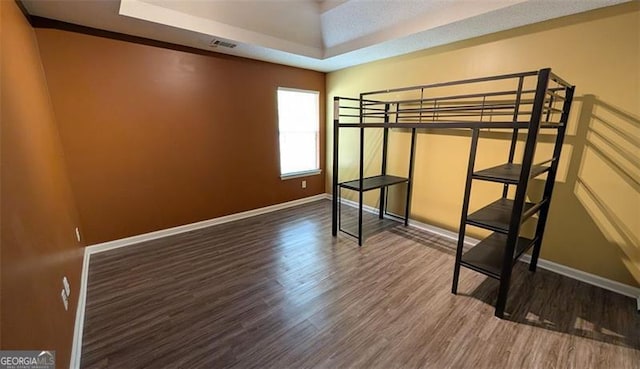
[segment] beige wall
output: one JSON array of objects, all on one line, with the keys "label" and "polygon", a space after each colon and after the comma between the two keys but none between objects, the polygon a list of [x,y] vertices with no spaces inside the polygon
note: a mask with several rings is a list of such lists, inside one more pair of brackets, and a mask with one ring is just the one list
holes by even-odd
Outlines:
[{"label": "beige wall", "polygon": [[[74,228],[79,225],[77,212],[67,176],[63,153],[34,31],[14,1],[0,1],[1,19],[0,79],[1,159],[0,171],[1,185],[1,238],[1,323],[2,350],[56,350],[57,368],[68,368],[71,349],[82,262],[83,246],[76,241]],[[69,310],[65,311],[61,299],[62,279],[65,275],[69,278],[71,289]]]},{"label": "beige wall", "polygon": [[[330,73],[327,77],[327,101],[331,102],[334,96],[355,96],[365,91],[532,70],[548,67],[577,87],[542,251],[542,258],[631,285],[640,285],[640,4],[635,2],[546,22],[450,45]],[[438,131],[419,135],[416,153],[416,164],[411,218],[453,230],[458,230],[470,141],[468,132]],[[493,132],[484,135],[480,142],[477,167],[481,168],[505,162],[508,152],[508,135]],[[340,151],[340,180],[357,177],[358,146],[356,133],[342,129]],[[407,135],[393,132],[390,141],[390,174],[406,175],[408,152]],[[366,136],[366,170],[370,175],[379,171],[381,132],[372,130]],[[499,197],[501,185],[474,182],[470,210],[478,208]],[[538,150],[539,157],[549,156],[551,145],[544,136]],[[332,147],[332,110],[328,103],[327,124],[328,144]],[[370,193],[366,198],[368,204],[376,204],[376,194]],[[531,190],[540,191],[540,181],[532,183]],[[328,163],[332,163],[331,150],[327,150]],[[483,236],[471,228],[471,235]],[[330,189],[331,173],[325,186]]]}]

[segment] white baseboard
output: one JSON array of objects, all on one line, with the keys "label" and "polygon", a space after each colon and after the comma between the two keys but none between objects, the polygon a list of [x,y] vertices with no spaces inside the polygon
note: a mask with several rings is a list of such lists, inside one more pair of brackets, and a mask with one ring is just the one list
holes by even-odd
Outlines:
[{"label": "white baseboard", "polygon": [[[592,285],[636,299],[637,299],[638,309],[640,312],[640,288],[628,285],[573,268],[541,258],[538,258],[538,267]],[[458,238],[458,233],[411,219],[409,219],[409,226],[447,238],[453,241],[457,242]],[[465,237],[465,245],[474,246],[481,241],[471,237]],[[363,205],[363,210],[371,213],[378,214],[378,209],[367,205]],[[357,207],[359,203],[349,200],[341,199],[341,203],[348,206]],[[531,260],[530,255],[524,254],[519,260],[528,264]],[[332,194],[327,194],[327,199],[332,199]]]},{"label": "white baseboard", "polygon": [[[438,227],[417,221],[410,218],[408,222],[409,226],[431,233],[453,240],[457,242],[458,237],[457,233]],[[363,204],[363,211],[374,214],[379,214],[378,208]],[[358,207],[358,202],[342,198],[341,201],[342,204],[356,208]],[[480,241],[470,237],[465,237],[465,245],[474,246]],[[397,218],[403,219],[401,218],[404,217],[393,213],[389,213],[392,217],[392,219]],[[332,194],[326,194],[326,198],[330,200],[332,199]]]},{"label": "white baseboard", "polygon": [[90,254],[93,254],[152,240],[196,230],[230,222],[247,218],[303,204],[327,198],[325,194],[317,195],[287,202],[251,210],[220,217],[166,229],[107,242],[91,245],[86,248]]},{"label": "white baseboard", "polygon": [[[539,257],[537,266],[543,269],[551,271],[561,275],[587,283],[601,288],[627,296],[638,300],[640,305],[640,288],[628,285],[573,268],[554,262]],[[426,231],[431,232],[450,239],[457,242],[458,236],[456,233],[430,225],[410,220],[409,225]],[[470,237],[465,237],[465,245],[474,246],[481,241]],[[527,254],[523,254],[519,260],[525,263],[529,264],[531,260],[531,256]]]},{"label": "white baseboard", "polygon": [[[539,258],[537,264],[540,268],[554,272],[583,282],[589,284],[639,300],[640,302],[640,288],[628,285],[602,277],[544,259]],[[530,255],[524,253],[520,260],[526,263],[530,263],[531,259]]]},{"label": "white baseboard", "polygon": [[76,317],[75,321],[71,355],[70,360],[70,369],[79,369],[80,367],[81,352],[82,346],[82,339],[84,322],[86,299],[89,263],[90,255],[86,247],[84,251],[82,270],[81,273],[81,279],[79,288],[78,301],[76,311]]},{"label": "white baseboard", "polygon": [[81,360],[82,339],[83,333],[89,265],[91,255],[102,252],[161,238],[230,222],[268,213],[328,198],[326,193],[256,209],[207,220],[148,233],[116,240],[97,244],[85,247],[79,294],[70,363],[70,369],[79,369]]}]

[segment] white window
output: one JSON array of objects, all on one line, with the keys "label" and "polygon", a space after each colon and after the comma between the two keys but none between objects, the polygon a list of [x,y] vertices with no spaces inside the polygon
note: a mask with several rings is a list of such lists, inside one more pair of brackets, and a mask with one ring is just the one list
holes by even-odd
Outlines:
[{"label": "white window", "polygon": [[280,169],[282,178],[295,176],[316,174],[320,173],[319,166],[319,93],[315,91],[300,90],[280,87],[277,92],[279,131]]}]

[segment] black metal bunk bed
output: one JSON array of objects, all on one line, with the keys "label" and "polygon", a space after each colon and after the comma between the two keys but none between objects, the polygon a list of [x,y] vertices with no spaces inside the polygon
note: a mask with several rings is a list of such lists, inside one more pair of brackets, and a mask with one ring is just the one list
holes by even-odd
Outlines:
[{"label": "black metal bunk bed", "polygon": [[[500,284],[495,315],[503,318],[512,268],[519,257],[532,248],[530,270],[535,272],[575,87],[547,69],[536,71],[361,93],[359,98],[334,97],[332,234],[336,237],[338,229],[358,239],[359,246],[363,243],[362,223],[364,192],[379,189],[379,219],[385,216],[387,204],[387,187],[400,184],[407,184],[403,220],[407,226],[410,212],[417,132],[432,129],[471,129],[471,141],[464,197],[462,208],[452,288],[453,294],[457,293],[459,273],[463,266],[499,280]],[[476,171],[475,164],[480,131],[488,129],[509,130],[511,134],[510,148],[504,164]],[[339,133],[342,128],[359,129],[359,167],[357,178],[339,182]],[[389,129],[403,129],[410,132],[408,167],[406,176],[391,175],[387,173]],[[364,163],[364,149],[365,129],[382,128],[382,156],[380,175],[365,176]],[[472,213],[468,213],[473,180],[496,182],[503,185],[501,198]],[[358,220],[356,233],[347,232],[341,228],[340,213],[341,193],[343,189],[358,192]],[[556,132],[552,158],[534,164],[534,158],[540,130],[552,130]],[[493,231],[488,237],[466,252],[463,247],[467,225]],[[527,202],[527,188],[530,180],[547,173],[542,198],[536,202]],[[538,217],[535,233],[532,238],[521,235],[521,225],[536,213]],[[516,163],[519,132],[526,131],[521,159]],[[509,191],[511,185],[516,189]]]}]

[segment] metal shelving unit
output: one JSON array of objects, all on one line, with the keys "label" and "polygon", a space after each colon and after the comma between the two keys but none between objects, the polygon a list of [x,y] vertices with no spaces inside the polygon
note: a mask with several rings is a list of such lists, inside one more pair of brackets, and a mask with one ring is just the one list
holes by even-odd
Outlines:
[{"label": "metal shelving unit", "polygon": [[[358,192],[358,234],[347,233],[357,238],[360,246],[363,242],[362,230],[363,193],[379,188],[379,218],[386,213],[386,190],[388,186],[406,183],[407,188],[404,222],[407,226],[410,209],[416,138],[416,133],[436,129],[471,129],[471,142],[452,288],[453,294],[457,293],[460,268],[465,267],[499,280],[500,284],[495,315],[503,318],[513,265],[524,252],[532,250],[530,270],[535,271],[542,241],[575,87],[545,68],[537,71],[362,93],[358,99],[334,97],[333,225],[332,232],[335,237],[341,229],[339,209],[342,188]],[[506,163],[480,170],[475,169],[476,155],[481,131],[490,129],[507,130],[511,132],[511,141]],[[340,182],[338,157],[339,131],[344,128],[359,128],[359,175],[356,179]],[[409,167],[407,177],[387,175],[389,129],[403,129],[410,133]],[[380,175],[364,176],[364,130],[383,129],[382,144],[382,162]],[[468,213],[473,181],[486,181],[503,184],[502,197],[472,213]],[[533,164],[540,130],[552,130],[556,132],[552,157],[545,161]],[[470,250],[464,252],[464,240],[468,225],[494,232]],[[539,201],[527,200],[527,189],[530,180],[545,175],[543,197]],[[538,215],[535,233],[532,238],[521,235],[521,225],[534,215]],[[526,132],[520,161],[515,162],[520,133]]]},{"label": "metal shelving unit", "polygon": [[[335,237],[338,230],[357,238],[359,247],[363,242],[363,226],[362,221],[364,192],[379,189],[379,218],[383,219],[387,212],[388,194],[387,187],[404,183],[407,187],[405,203],[404,224],[408,225],[411,197],[411,189],[415,151],[416,128],[411,128],[411,138],[408,174],[404,177],[387,174],[387,166],[389,131],[392,127],[398,127],[398,113],[391,110],[391,104],[363,98],[368,93],[362,93],[358,99],[339,97],[334,97],[334,143],[333,152],[334,156],[333,169],[333,193],[337,195],[333,197],[333,215],[332,232]],[[341,127],[359,127],[359,175],[358,179],[338,183],[338,159],[339,131]],[[383,129],[381,170],[379,175],[364,177],[364,146],[365,128],[371,128],[369,123],[363,123],[368,118],[372,118],[377,122],[373,123],[377,125],[381,119],[383,125],[375,128]],[[357,234],[353,234],[341,227],[340,206],[343,189],[352,190],[358,192],[358,221]],[[340,118],[357,118],[360,123],[354,126],[352,122],[341,123]],[[395,126],[391,126],[391,116],[395,117]],[[340,109],[348,111],[340,115]],[[358,114],[353,114],[354,110],[358,110]],[[346,103],[353,103],[350,105],[340,105]],[[400,104],[396,103],[396,110]],[[359,105],[353,105],[355,101]]]}]

